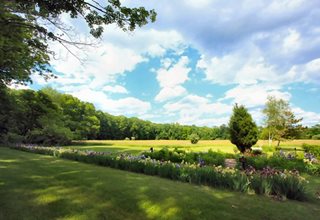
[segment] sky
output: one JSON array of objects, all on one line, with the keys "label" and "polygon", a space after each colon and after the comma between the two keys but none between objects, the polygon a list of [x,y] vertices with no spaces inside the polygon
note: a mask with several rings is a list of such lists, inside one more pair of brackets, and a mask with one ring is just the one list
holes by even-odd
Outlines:
[{"label": "sky", "polygon": [[51,62],[53,71],[59,78],[46,81],[37,75],[32,76],[33,84],[28,86],[36,90],[49,85],[61,92],[71,94],[84,101],[93,103],[97,109],[113,114],[139,118],[159,123],[177,123],[212,127],[227,124],[235,102],[246,106],[257,124],[262,125],[264,117],[262,113],[267,97],[271,95],[287,100],[296,116],[303,117],[302,124],[311,126],[320,122],[320,0],[239,0],[235,1],[197,0],[127,0],[122,2],[127,6],[143,6],[149,9],[155,9],[158,15],[156,22],[137,29],[133,32],[124,32],[114,25],[106,26],[103,36],[99,41],[90,38],[87,26],[82,19],[70,19],[63,14],[60,21],[74,29],[72,39],[93,43],[95,45],[69,49],[84,62],[81,62],[58,43],[51,43],[50,47],[56,53]]}]

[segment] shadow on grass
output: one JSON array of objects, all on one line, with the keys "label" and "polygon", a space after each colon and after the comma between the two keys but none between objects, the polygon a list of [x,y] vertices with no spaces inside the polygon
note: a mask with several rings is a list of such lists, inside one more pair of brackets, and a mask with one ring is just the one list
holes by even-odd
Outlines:
[{"label": "shadow on grass", "polygon": [[[320,210],[318,204],[295,202],[288,201],[284,202],[276,202],[261,196],[249,195],[187,184],[144,175],[136,174],[113,169],[53,158],[48,156],[44,156],[5,149],[0,149],[0,165],[7,165],[0,173],[0,219],[299,219],[304,218],[315,219]],[[9,166],[4,161],[12,160]]]}]

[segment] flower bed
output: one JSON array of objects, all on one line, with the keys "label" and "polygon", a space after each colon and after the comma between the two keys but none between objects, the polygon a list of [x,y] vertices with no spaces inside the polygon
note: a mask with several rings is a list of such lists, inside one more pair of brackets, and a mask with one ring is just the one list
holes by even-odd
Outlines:
[{"label": "flower bed", "polygon": [[[173,150],[169,150],[168,148],[164,148],[158,151],[149,152],[145,152],[142,154],[153,159],[165,161],[170,161],[176,163],[186,162],[191,163],[195,163],[203,165],[225,166],[226,159],[234,159],[238,162],[237,167],[241,167],[241,164],[239,164],[239,155],[216,152],[210,150],[207,152],[188,152],[176,148]],[[297,170],[300,172],[305,172],[312,175],[320,175],[320,164],[312,163],[311,160],[307,160],[302,158],[289,157],[281,155],[281,153],[276,152],[273,156],[269,157],[264,154],[259,155],[255,155],[251,152],[250,156],[246,156],[247,165],[251,166],[258,170],[261,170],[266,167],[270,167],[275,168],[281,170]],[[312,153],[308,153],[309,156]]]},{"label": "flower bed", "polygon": [[174,150],[169,150],[168,148],[164,148],[158,151],[148,152],[143,152],[143,156],[144,155],[153,159],[167,161],[169,161],[177,163],[185,162],[192,163],[201,163],[201,162],[206,165],[224,166],[225,162],[225,159],[229,158],[235,158],[235,155],[233,154],[224,153],[220,152],[215,152],[211,150],[207,152],[186,152],[186,151],[175,148]]},{"label": "flower bed", "polygon": [[244,172],[237,169],[225,168],[221,166],[205,166],[201,167],[195,164],[185,162],[181,163],[173,163],[169,161],[161,161],[145,157],[144,155],[139,156],[125,155],[116,156],[110,153],[89,151],[82,151],[50,147],[24,146],[15,146],[14,149],[53,156],[93,164],[110,167],[133,172],[142,173],[149,175],[154,175],[170,179],[197,184],[205,185],[233,190],[243,192],[253,191],[258,194],[284,196],[289,199],[302,200],[306,199],[305,189],[306,181],[300,176],[298,172],[286,171],[283,172],[278,170],[267,168],[261,171],[256,171],[253,167]]}]

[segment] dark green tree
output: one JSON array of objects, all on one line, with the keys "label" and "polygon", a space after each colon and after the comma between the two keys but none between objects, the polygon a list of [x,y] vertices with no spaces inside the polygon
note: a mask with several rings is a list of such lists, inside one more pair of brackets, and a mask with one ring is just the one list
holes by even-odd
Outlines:
[{"label": "dark green tree", "polygon": [[239,106],[236,104],[233,109],[233,113],[231,117],[229,122],[230,140],[232,143],[236,145],[240,152],[244,153],[246,149],[251,149],[251,148],[258,140],[258,129],[250,114],[248,112],[246,108],[242,105]]}]

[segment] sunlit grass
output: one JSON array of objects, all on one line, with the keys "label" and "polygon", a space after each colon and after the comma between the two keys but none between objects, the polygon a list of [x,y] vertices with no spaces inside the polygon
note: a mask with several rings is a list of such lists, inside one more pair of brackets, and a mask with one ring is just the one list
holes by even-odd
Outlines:
[{"label": "sunlit grass", "polygon": [[[320,211],[320,201],[313,199],[307,202],[287,201],[279,202],[267,197],[221,190],[172,181],[155,177],[138,174],[66,160],[58,159],[53,157],[23,152],[0,147],[0,219],[98,219],[318,219]],[[319,177],[305,176],[311,181],[310,196],[313,195],[320,181]],[[9,166],[5,161],[13,161]]]},{"label": "sunlit grass", "polygon": [[[220,151],[230,153],[235,153],[235,146],[228,140],[201,140],[196,144],[191,144],[189,140],[95,140],[93,141],[85,141],[77,142],[73,145],[68,147],[76,148],[86,150],[118,152],[138,153],[149,150],[152,146],[156,151],[164,147],[173,148],[180,148],[185,150],[196,151],[207,151],[210,149],[214,151]],[[301,149],[302,144],[305,143],[309,144],[320,145],[320,140],[291,140],[279,143],[281,148],[292,148]],[[264,146],[269,147],[269,142],[266,140],[259,140],[255,146],[261,147]],[[270,148],[274,148],[277,143],[274,141],[270,147]]]}]

